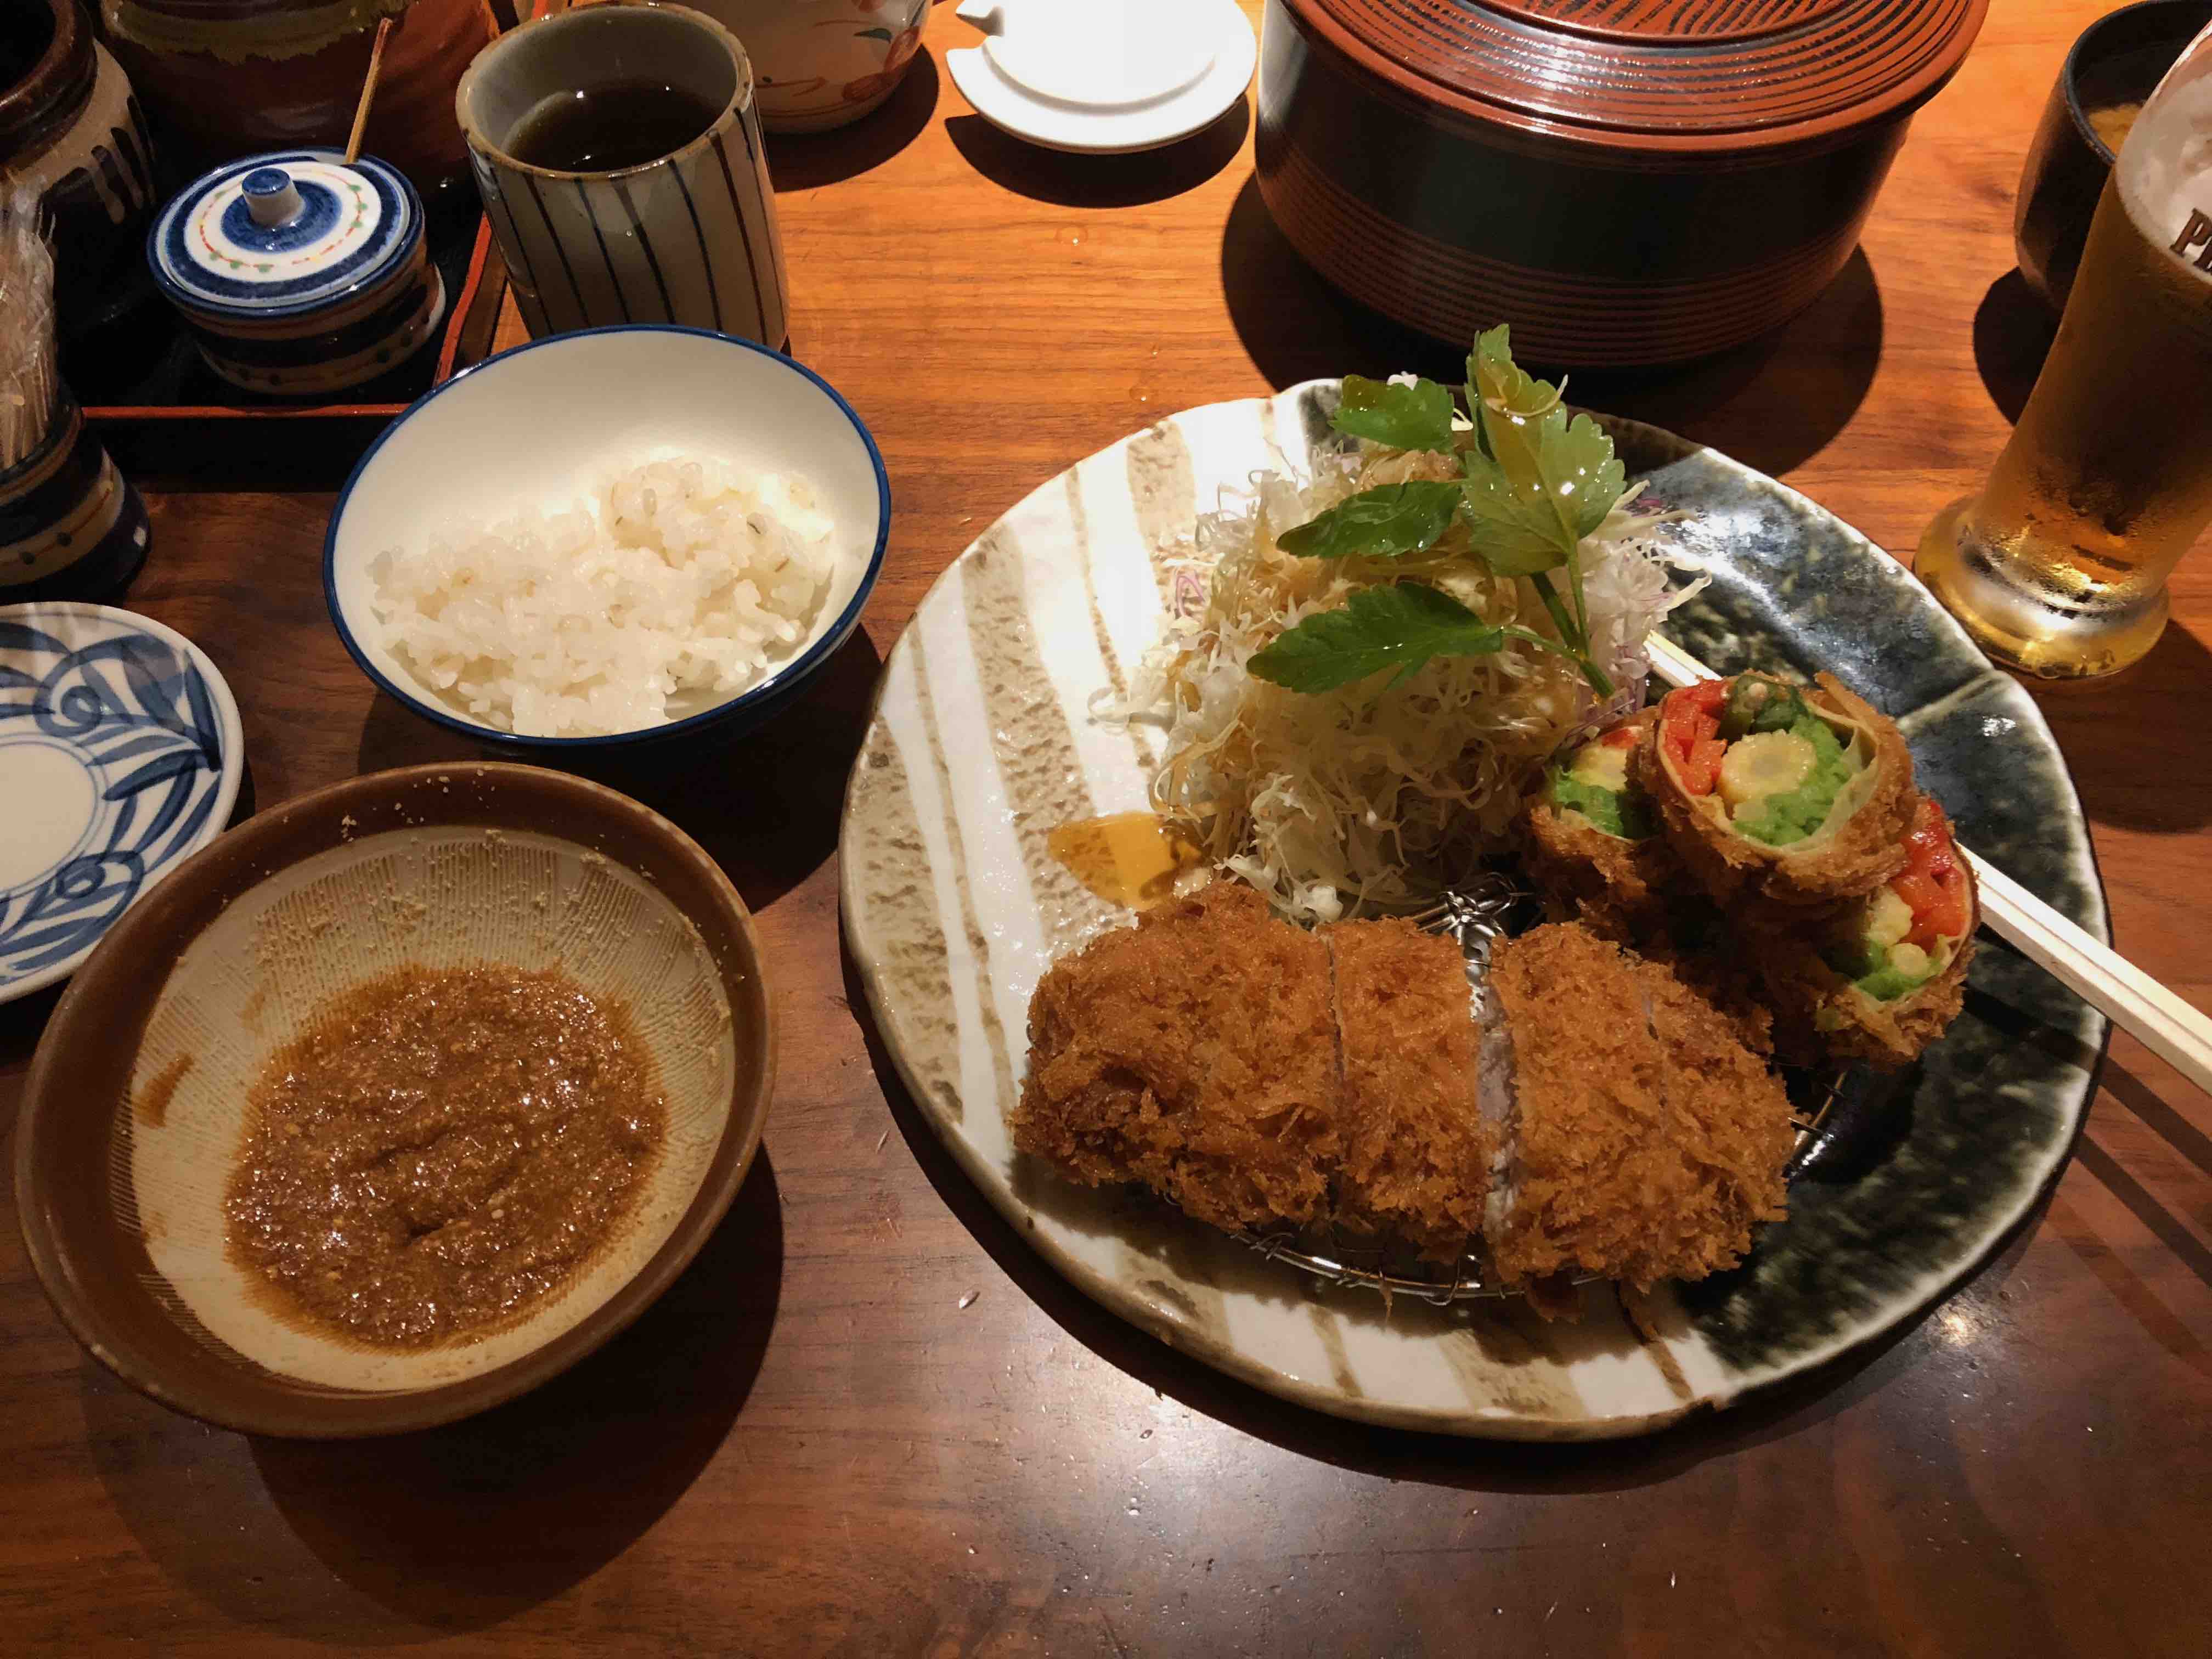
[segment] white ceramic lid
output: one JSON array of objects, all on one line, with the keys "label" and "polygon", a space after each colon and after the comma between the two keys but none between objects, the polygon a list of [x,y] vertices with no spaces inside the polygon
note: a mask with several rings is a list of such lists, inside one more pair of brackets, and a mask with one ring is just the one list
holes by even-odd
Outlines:
[{"label": "white ceramic lid", "polygon": [[985,32],[981,46],[947,52],[945,61],[957,86],[986,119],[1014,136],[1044,147],[1082,153],[1119,153],[1157,148],[1198,132],[1242,99],[1256,63],[1256,44],[1249,24],[1233,0],[1123,0],[1117,5],[1072,4],[1064,0],[963,0],[956,15]]}]

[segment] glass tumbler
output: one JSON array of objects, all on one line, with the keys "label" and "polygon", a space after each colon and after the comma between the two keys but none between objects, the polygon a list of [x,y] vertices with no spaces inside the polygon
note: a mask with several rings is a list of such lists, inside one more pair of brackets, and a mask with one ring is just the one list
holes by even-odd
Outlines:
[{"label": "glass tumbler", "polygon": [[2144,105],[2103,191],[2057,337],[2021,416],[1981,493],[1944,509],[1921,539],[1915,573],[1998,665],[2033,678],[2079,680],[2118,672],[2154,646],[2167,621],[2166,579],[2212,518],[2212,28],[2193,40]]}]

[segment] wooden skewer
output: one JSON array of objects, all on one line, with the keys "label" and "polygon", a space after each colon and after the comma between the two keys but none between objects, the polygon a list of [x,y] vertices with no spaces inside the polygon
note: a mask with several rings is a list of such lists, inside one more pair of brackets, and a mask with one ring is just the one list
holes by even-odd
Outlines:
[{"label": "wooden skewer", "polygon": [[357,161],[362,148],[366,125],[380,71],[381,60],[386,40],[393,26],[394,19],[388,15],[380,20],[373,42],[368,66],[343,157],[344,164],[349,167]]},{"label": "wooden skewer", "polygon": [[[1958,846],[1976,874],[1983,922],[2171,1064],[2201,1089],[2212,1093],[2212,1020],[1962,844]],[[1644,641],[1654,672],[1672,686],[1720,677],[1705,665],[1655,632]]]}]

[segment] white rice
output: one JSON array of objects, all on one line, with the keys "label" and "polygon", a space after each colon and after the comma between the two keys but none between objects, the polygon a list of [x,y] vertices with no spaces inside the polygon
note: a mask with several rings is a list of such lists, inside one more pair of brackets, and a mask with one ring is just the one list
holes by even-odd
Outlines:
[{"label": "white rice", "polygon": [[756,684],[790,659],[808,638],[834,568],[833,526],[803,477],[742,473],[711,459],[674,456],[634,467],[600,486],[594,500],[559,514],[522,514],[459,538],[434,538],[422,550],[388,550],[371,567],[374,606],[392,653],[429,690],[474,720],[514,734],[567,737],[611,734],[661,725]]}]

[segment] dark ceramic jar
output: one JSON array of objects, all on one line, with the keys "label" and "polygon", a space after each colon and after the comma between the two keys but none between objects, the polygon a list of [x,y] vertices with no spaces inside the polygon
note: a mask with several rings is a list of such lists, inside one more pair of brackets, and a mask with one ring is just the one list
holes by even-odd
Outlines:
[{"label": "dark ceramic jar", "polygon": [[153,158],[143,120],[125,71],[96,40],[76,0],[12,0],[0,25],[0,190],[35,190],[49,218],[56,258],[59,332],[72,337],[106,320],[150,293],[137,254],[155,203]]},{"label": "dark ceramic jar", "polygon": [[1262,195],[1290,240],[1328,277],[1353,297],[1404,323],[1456,343],[1500,320],[1514,325],[1516,352],[1553,366],[1652,364],[1689,359],[1755,337],[1808,304],[1847,261],[1913,111],[1949,78],[1978,28],[1987,0],[1748,0],[1724,8],[1688,0],[1495,0],[1411,7],[1399,0],[1267,0],[1259,78],[1258,173]]}]

